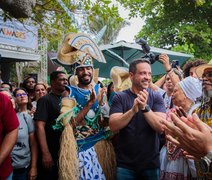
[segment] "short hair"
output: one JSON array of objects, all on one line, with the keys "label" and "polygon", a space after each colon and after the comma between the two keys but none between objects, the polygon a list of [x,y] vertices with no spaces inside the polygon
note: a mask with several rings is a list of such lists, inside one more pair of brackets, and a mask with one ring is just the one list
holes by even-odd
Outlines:
[{"label": "short hair", "polygon": [[189,76],[190,74],[189,73],[191,68],[194,67],[198,67],[199,65],[206,64],[206,62],[202,59],[193,59],[195,60],[190,60],[186,62],[182,69],[183,69],[184,77],[184,78]]},{"label": "short hair", "polygon": [[137,59],[130,63],[129,68],[129,72],[135,73],[136,71],[136,65],[142,63],[148,63],[150,66],[150,61],[146,59],[140,58],[138,59]]},{"label": "short hair", "polygon": [[12,93],[12,85],[10,83],[4,82],[0,84],[2,85],[1,86],[5,84],[9,86],[9,89]]},{"label": "short hair", "polygon": [[12,94],[10,90],[7,88],[0,88],[0,92],[5,91],[6,91]]},{"label": "short hair", "polygon": [[36,84],[36,80],[33,76],[29,76],[29,75],[25,77],[23,82],[21,86],[22,87],[27,90],[28,90],[27,85],[27,81],[32,78],[33,80],[34,78]]},{"label": "short hair", "polygon": [[61,71],[53,71],[50,75],[50,83],[54,80],[58,79],[58,75],[61,74],[65,74],[65,72]]}]

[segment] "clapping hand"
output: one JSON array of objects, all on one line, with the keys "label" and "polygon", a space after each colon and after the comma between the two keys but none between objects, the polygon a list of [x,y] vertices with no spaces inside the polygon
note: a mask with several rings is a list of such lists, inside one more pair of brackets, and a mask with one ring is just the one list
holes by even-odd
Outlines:
[{"label": "clapping hand", "polygon": [[171,117],[174,123],[174,124],[167,121],[163,122],[165,126],[166,131],[168,132],[167,139],[175,144],[185,150],[184,154],[189,158],[194,157],[199,159],[200,158],[204,156],[210,151],[212,151],[212,130],[210,127],[200,120],[196,114],[193,114],[192,117],[187,117],[189,118],[182,117],[180,118],[173,114],[172,113]]},{"label": "clapping hand", "polygon": [[145,89],[141,91],[137,94],[137,97],[134,101],[134,103],[133,108],[132,108],[135,113],[137,113],[139,109],[142,110],[144,110],[147,103],[148,95],[148,93]]},{"label": "clapping hand", "polygon": [[88,103],[92,105],[93,104],[94,104],[97,98],[96,92],[95,91],[93,85],[91,85],[90,94],[90,98],[88,102]]}]

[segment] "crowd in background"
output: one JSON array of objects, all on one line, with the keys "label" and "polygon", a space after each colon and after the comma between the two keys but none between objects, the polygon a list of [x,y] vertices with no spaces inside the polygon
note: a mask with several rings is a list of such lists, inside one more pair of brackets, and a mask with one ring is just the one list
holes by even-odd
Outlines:
[{"label": "crowd in background", "polygon": [[[132,82],[132,87],[116,93],[113,87],[117,85],[113,81],[105,87],[100,81],[100,88],[104,89],[100,106],[103,118],[115,134],[113,138],[113,144],[115,149],[117,160],[117,179],[127,179],[146,176],[150,179],[162,179],[166,180],[173,179],[212,178],[211,174],[202,172],[198,158],[194,159],[186,156],[184,151],[181,147],[187,148],[186,144],[180,146],[180,142],[175,142],[169,135],[175,134],[169,129],[173,128],[173,124],[168,123],[181,117],[190,118],[195,111],[200,119],[210,127],[212,118],[211,112],[212,66],[208,64],[203,60],[197,60],[189,61],[182,67],[172,68],[167,55],[163,54],[159,57],[167,73],[155,83],[151,83],[151,72],[150,65],[145,61],[138,61],[133,68],[129,70],[129,77]],[[26,77],[20,87],[15,87],[7,82],[2,82],[0,88],[0,92],[8,97],[11,101],[19,122],[18,135],[15,145],[10,155],[13,169],[12,179],[40,179],[38,171],[42,174],[42,170],[38,170],[38,164],[46,168],[57,166],[59,143],[59,135],[55,135],[51,130],[53,122],[60,114],[60,103],[65,86],[70,85],[67,76],[64,72],[52,72],[50,79],[51,83],[50,86],[42,82],[38,82],[32,77]],[[45,109],[45,105],[41,103],[40,98],[46,98],[48,103],[52,103],[50,109]],[[200,66],[208,65],[206,73],[197,71]],[[51,144],[52,152],[45,152],[45,146]],[[138,67],[145,70],[137,76]],[[48,134],[48,138],[44,145],[42,140]],[[149,89],[146,91],[139,91],[139,83],[142,89]],[[139,128],[146,134],[141,136]],[[147,119],[140,124],[139,119]],[[56,176],[57,172],[52,172],[52,176]],[[167,120],[164,124],[159,119]],[[149,74],[141,74],[146,72],[147,68]],[[48,119],[44,124],[42,119]],[[52,171],[57,171],[57,168],[53,168]],[[159,151],[160,146],[160,155],[158,159]],[[47,134],[42,133],[47,130]],[[140,80],[135,78],[142,77]],[[43,158],[38,157],[42,154]],[[133,137],[135,142],[132,142]]]}]

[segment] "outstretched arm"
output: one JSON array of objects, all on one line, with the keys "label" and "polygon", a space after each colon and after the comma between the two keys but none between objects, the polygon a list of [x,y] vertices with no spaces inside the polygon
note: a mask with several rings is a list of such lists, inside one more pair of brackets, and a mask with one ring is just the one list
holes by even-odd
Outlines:
[{"label": "outstretched arm", "polygon": [[178,76],[179,75],[176,75],[174,71],[173,72],[172,67],[170,63],[169,62],[169,58],[167,54],[161,54],[159,57],[160,61],[162,62],[165,69],[171,80],[174,86],[175,85],[180,81],[180,80]]}]

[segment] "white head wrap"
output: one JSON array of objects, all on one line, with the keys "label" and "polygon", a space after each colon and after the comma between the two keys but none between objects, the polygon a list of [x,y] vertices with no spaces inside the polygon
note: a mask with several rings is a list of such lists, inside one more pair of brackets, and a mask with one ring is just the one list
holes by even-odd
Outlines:
[{"label": "white head wrap", "polygon": [[194,102],[195,102],[198,97],[202,96],[202,84],[200,80],[196,78],[190,77],[188,77],[179,82],[179,85],[183,91],[187,98],[188,98]]}]

